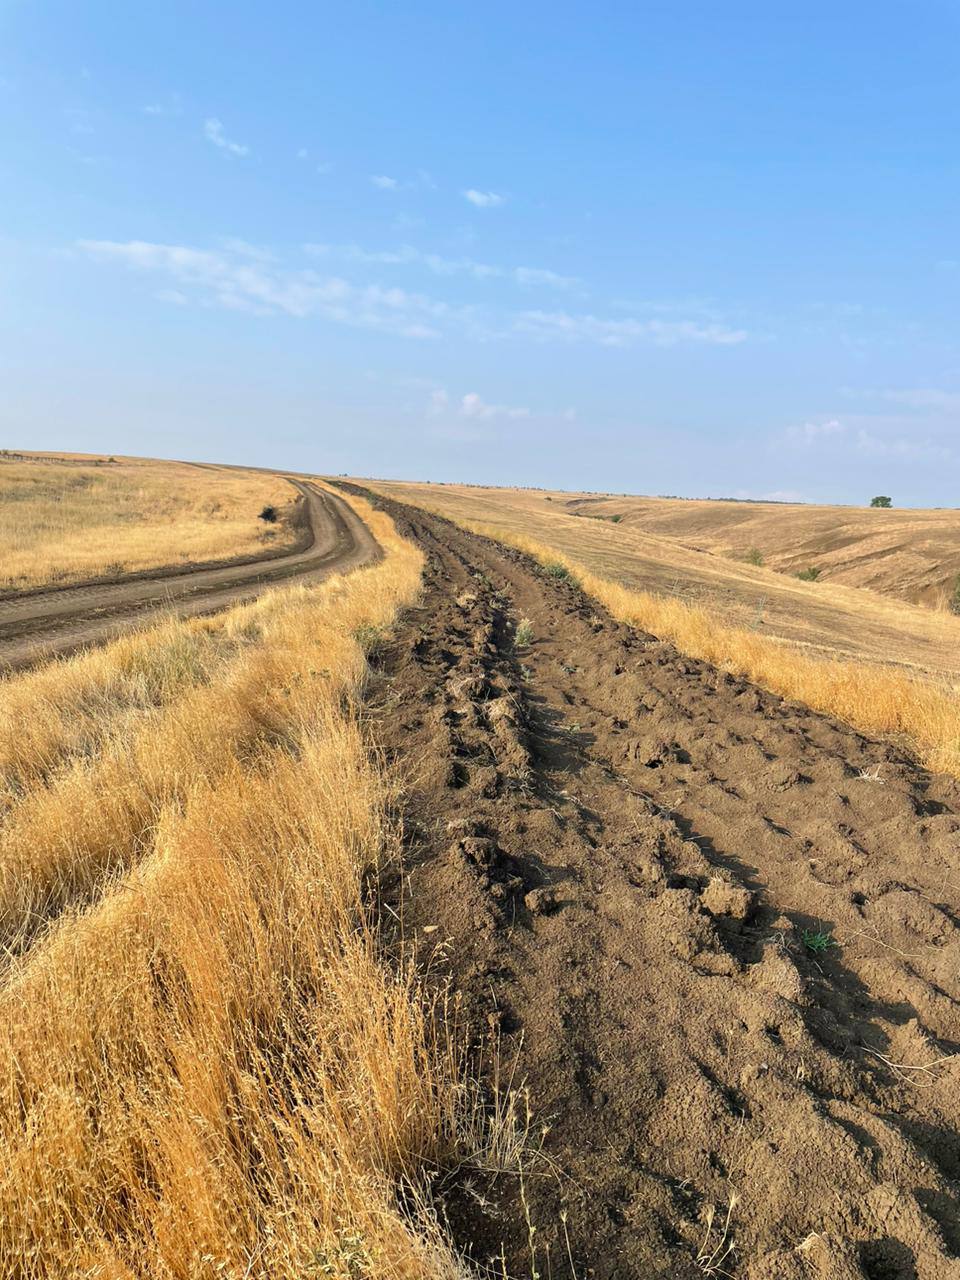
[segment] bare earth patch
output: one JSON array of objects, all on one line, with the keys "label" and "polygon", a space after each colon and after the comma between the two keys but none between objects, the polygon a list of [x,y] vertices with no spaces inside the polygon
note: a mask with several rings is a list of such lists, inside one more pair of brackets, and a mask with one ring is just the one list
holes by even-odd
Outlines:
[{"label": "bare earth patch", "polygon": [[919,768],[900,752],[618,623],[573,585],[521,555],[416,510],[385,506],[428,555],[424,598],[381,659],[384,677],[376,705],[381,742],[407,782],[406,839],[412,868],[396,908],[431,974],[455,981],[478,1055],[528,1091],[532,1148],[524,1173],[470,1173],[444,1187],[454,1234],[477,1261],[519,1275],[670,1278],[733,1276],[745,1280],[941,1280],[960,1269],[958,1122],[960,1118],[960,949],[958,877],[960,783]]}]

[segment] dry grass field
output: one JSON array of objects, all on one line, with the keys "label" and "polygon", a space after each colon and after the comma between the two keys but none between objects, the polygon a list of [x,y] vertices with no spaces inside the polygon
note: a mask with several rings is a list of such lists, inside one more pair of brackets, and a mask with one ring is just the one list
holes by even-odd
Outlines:
[{"label": "dry grass field", "polygon": [[[357,720],[366,655],[419,586],[421,553],[395,535],[388,517],[362,510],[386,554],[380,564],[311,589],[285,588],[210,619],[167,623],[0,683],[2,1011],[0,1041],[0,1275],[131,1277],[457,1276],[459,1269],[431,1215],[424,1170],[445,1159],[478,1157],[481,1130],[449,1043],[437,1039],[410,970],[387,964],[361,885],[396,853],[389,790]],[[406,1212],[397,1207],[398,1184],[405,1186]]]},{"label": "dry grass field", "polygon": [[650,535],[666,537],[690,549],[737,557],[757,548],[768,567],[791,575],[816,566],[821,580],[870,589],[909,602],[940,608],[949,603],[960,571],[960,523],[954,510],[877,509],[803,504],[673,499],[555,493],[551,499],[573,515],[595,517],[619,516],[622,523]]},{"label": "dry grass field", "polygon": [[[110,578],[140,570],[253,555],[292,544],[298,534],[291,521],[295,495],[287,482],[277,476],[138,459],[101,459],[42,455],[0,454],[0,544],[3,548],[0,592],[102,577]],[[277,508],[279,520],[269,524],[257,518],[268,504]]]}]

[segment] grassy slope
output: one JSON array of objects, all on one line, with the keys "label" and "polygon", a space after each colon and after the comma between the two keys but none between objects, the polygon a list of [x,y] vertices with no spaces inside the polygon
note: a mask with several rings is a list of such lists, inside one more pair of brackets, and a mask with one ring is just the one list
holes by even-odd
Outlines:
[{"label": "grassy slope", "polygon": [[[18,459],[0,457],[0,543],[4,550],[0,589],[19,589],[194,561],[223,559],[290,545],[297,534],[290,521],[295,494],[287,482],[278,477],[233,471],[217,471],[176,463],[129,460],[98,464],[92,460]],[[257,519],[266,504],[279,508],[282,519],[272,525]]]},{"label": "grassy slope", "polygon": [[812,565],[820,567],[822,580],[869,588],[898,599],[938,607],[950,596],[960,570],[960,527],[955,510],[879,509],[800,504],[699,501],[631,497],[627,498],[557,494],[552,498],[574,513],[601,515],[621,514],[626,525],[721,555],[739,555],[754,547],[761,550],[768,565],[782,572],[795,573]]}]

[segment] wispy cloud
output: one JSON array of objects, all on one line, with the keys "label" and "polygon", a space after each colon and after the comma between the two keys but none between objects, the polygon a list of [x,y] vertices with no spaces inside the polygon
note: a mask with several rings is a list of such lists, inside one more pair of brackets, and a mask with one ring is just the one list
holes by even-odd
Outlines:
[{"label": "wispy cloud", "polygon": [[136,271],[168,278],[179,302],[191,301],[200,305],[266,316],[281,314],[302,319],[315,315],[341,324],[419,338],[438,336],[437,324],[455,313],[447,304],[407,291],[375,285],[357,285],[336,277],[323,277],[309,269],[288,269],[277,263],[269,253],[239,241],[231,241],[218,251],[140,241],[121,242],[84,240],[76,246],[95,261],[120,264]]},{"label": "wispy cloud", "polygon": [[535,287],[540,286],[566,290],[576,287],[579,282],[576,278],[562,275],[551,270],[523,266],[507,267],[480,262],[467,258],[451,259],[404,244],[395,250],[373,251],[364,249],[357,244],[337,245],[313,243],[303,246],[312,256],[327,256],[365,264],[422,266],[437,276],[465,275],[477,279],[507,279],[523,286]]},{"label": "wispy cloud", "polygon": [[204,135],[207,140],[217,147],[237,156],[245,156],[249,154],[249,147],[231,140],[225,136],[222,123],[218,118],[212,117],[204,120]]},{"label": "wispy cloud", "polygon": [[[451,395],[445,387],[426,384],[429,390],[427,410],[430,417],[448,420],[467,420],[473,423],[496,421],[518,421],[538,418],[555,421],[559,419],[572,422],[576,416],[575,410],[568,408],[561,412],[549,411],[536,411],[528,407],[511,405],[487,401],[478,392],[470,391],[458,397]],[[416,379],[413,384],[423,386],[422,380]]]},{"label": "wispy cloud", "polygon": [[[519,311],[490,303],[480,306],[430,297],[428,293],[324,273],[302,262],[291,266],[266,249],[232,237],[211,248],[140,241],[83,240],[77,246],[95,261],[120,264],[135,271],[165,277],[162,284],[181,293],[192,304],[260,315],[319,316],[341,323],[411,337],[430,337],[453,331],[478,341],[518,339],[592,343],[625,348],[641,342],[665,345],[681,342],[699,342],[724,346],[744,341],[746,334],[721,324],[679,320],[621,318],[613,320],[558,311]],[[351,260],[388,266],[398,262],[417,262],[438,275],[462,273],[499,275],[519,283],[528,269],[498,268],[468,260],[448,260],[407,248],[395,252],[373,253],[351,248]],[[512,407],[479,401],[460,401],[465,416],[487,417],[508,415]],[[310,257],[325,256],[328,247],[314,245]],[[538,281],[554,276],[537,270]]]},{"label": "wispy cloud", "polygon": [[887,390],[876,393],[881,398],[887,401],[918,409],[924,409],[954,414],[960,411],[960,392],[927,387]]},{"label": "wispy cloud", "polygon": [[858,427],[853,440],[859,453],[878,459],[907,460],[931,460],[950,461],[956,457],[956,452],[951,447],[925,437],[919,438],[907,435],[881,436],[871,429],[864,427]]},{"label": "wispy cloud", "polygon": [[727,346],[742,343],[749,337],[746,331],[718,323],[706,323],[690,320],[672,320],[627,318],[621,319],[607,319],[588,314],[572,314],[565,312],[524,311],[515,319],[515,329],[543,341],[589,342],[612,347],[626,347],[643,341],[665,346],[688,342]]},{"label": "wispy cloud", "polygon": [[469,392],[462,397],[459,407],[459,414],[464,417],[481,420],[495,418],[522,419],[531,417],[531,409],[524,407],[516,407],[486,403],[477,392]]},{"label": "wispy cloud", "polygon": [[426,171],[421,169],[411,178],[402,179],[384,174],[372,175],[369,181],[379,189],[394,192],[405,190],[436,190],[436,183],[431,175]]},{"label": "wispy cloud", "polygon": [[801,424],[788,427],[786,433],[787,439],[793,443],[805,446],[814,446],[819,442],[843,435],[846,429],[844,425],[837,419],[833,418],[818,422],[810,421]]},{"label": "wispy cloud", "polygon": [[498,207],[504,204],[506,197],[493,191],[483,191],[471,188],[462,192],[463,197],[475,207],[486,208]]},{"label": "wispy cloud", "polygon": [[183,110],[181,96],[177,93],[170,93],[162,100],[158,100],[147,104],[141,109],[143,114],[155,117],[169,117],[181,115]]},{"label": "wispy cloud", "polygon": [[956,450],[923,433],[919,423],[906,418],[888,417],[871,417],[860,414],[845,420],[833,418],[789,426],[780,438],[794,446],[809,450],[837,450],[879,460],[934,460],[949,461],[956,457]]}]

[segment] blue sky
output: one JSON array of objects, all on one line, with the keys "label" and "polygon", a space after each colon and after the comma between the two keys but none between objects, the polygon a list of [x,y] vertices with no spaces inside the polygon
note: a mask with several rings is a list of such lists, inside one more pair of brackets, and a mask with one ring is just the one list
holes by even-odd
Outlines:
[{"label": "blue sky", "polygon": [[4,445],[174,456],[385,476],[718,496],[777,496],[856,503],[886,492],[900,505],[960,505],[960,92],[960,6],[953,0],[907,3],[500,3],[219,3],[0,0],[0,422]]}]

